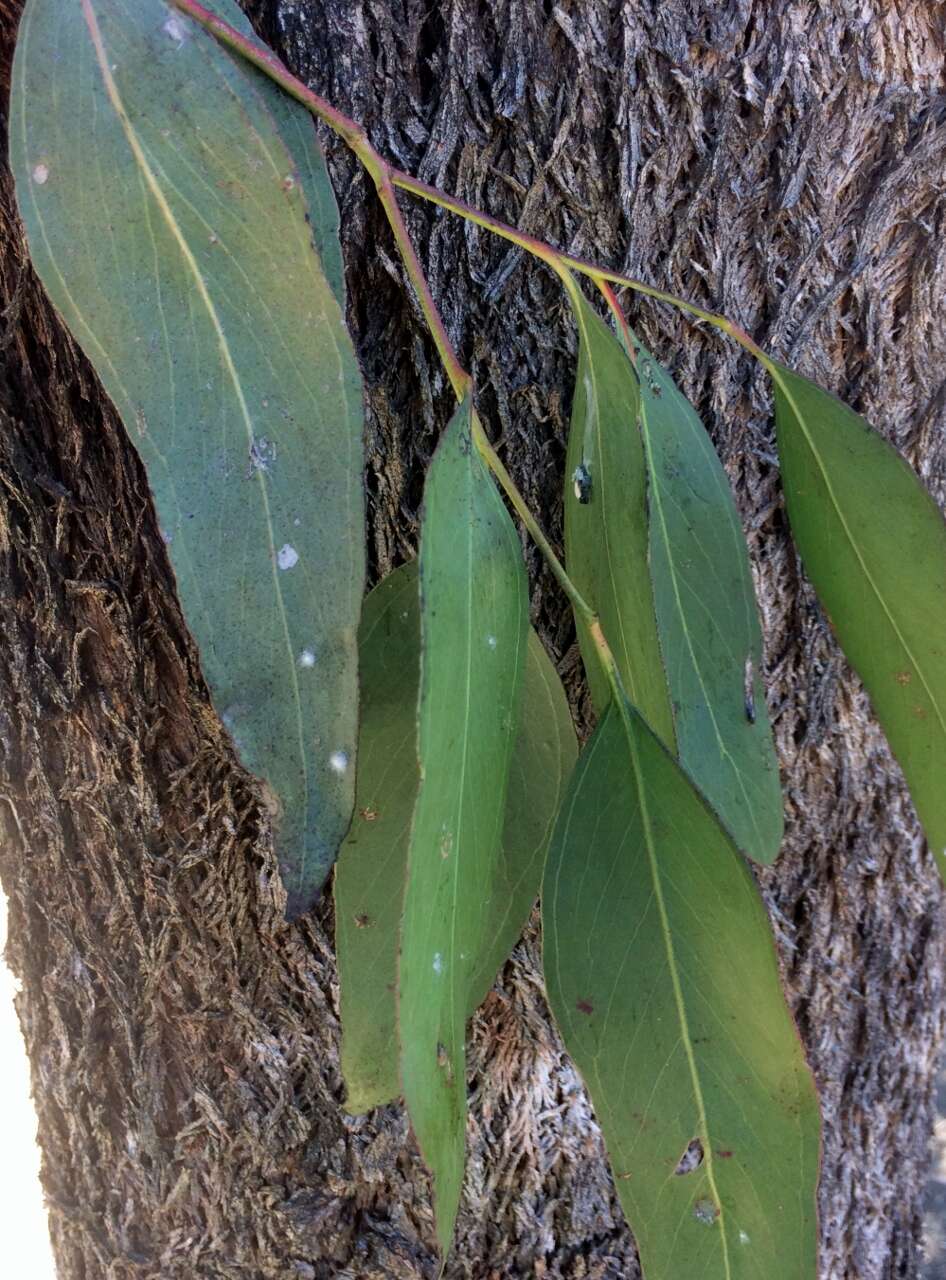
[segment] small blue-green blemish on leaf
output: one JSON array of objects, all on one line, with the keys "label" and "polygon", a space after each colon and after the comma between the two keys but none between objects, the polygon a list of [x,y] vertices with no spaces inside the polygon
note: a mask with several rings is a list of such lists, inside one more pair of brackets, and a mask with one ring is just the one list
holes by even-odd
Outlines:
[{"label": "small blue-green blemish on leaf", "polygon": [[693,1215],[696,1220],[701,1223],[708,1226],[714,1225],[719,1215],[719,1210],[715,1203],[707,1199],[701,1199],[696,1201],[693,1207]]}]

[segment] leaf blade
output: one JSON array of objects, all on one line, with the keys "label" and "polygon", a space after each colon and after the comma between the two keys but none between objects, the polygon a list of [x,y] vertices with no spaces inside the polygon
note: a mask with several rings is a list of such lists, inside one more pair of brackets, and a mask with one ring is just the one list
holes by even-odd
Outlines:
[{"label": "leaf blade", "polygon": [[[665,743],[675,746],[673,717],[658,636],[653,592],[648,565],[648,531],[645,458],[640,433],[636,425],[640,404],[638,380],[623,347],[572,280],[568,291],[579,330],[579,359],[566,462],[565,519],[566,564],[570,577],[597,613],[629,696]],[[610,699],[609,687],[594,646],[579,619],[579,641],[595,707],[601,714]]]},{"label": "leaf blade", "polygon": [[805,567],[845,653],[869,693],[872,705],[902,770],[941,873],[946,876],[946,660],[946,524],[938,507],[901,455],[859,415],[810,380],[773,361],[766,361],[775,389],[776,427],[782,477],[791,528]]},{"label": "leaf blade", "polygon": [[[761,863],[771,863],[778,854],[783,831],[783,810],[777,763],[761,678],[762,640],[746,543],[726,474],[697,413],[649,351],[632,335],[640,377],[640,423],[648,475],[649,554],[659,637],[670,689],[679,758],[742,851]],[[747,713],[747,682],[752,716]]]},{"label": "leaf blade", "polygon": [[[819,1126],[816,1094],[781,991],[767,918],[751,877],[731,841],[685,775],[627,704],[610,707],[579,760],[550,850],[543,889],[544,962],[550,1003],[568,1050],[586,1081],[604,1134],[619,1196],[635,1235],[646,1280],[672,1280],[691,1273],[712,1280],[749,1280],[763,1274],[777,1280],[812,1280],[816,1257],[815,1189],[818,1169]],[[692,1141],[702,1145],[702,1161],[687,1172],[675,1173]]]},{"label": "leaf blade", "polygon": [[[422,648],[418,735],[421,781],[413,818],[401,939],[398,1017],[402,1082],[412,1125],[433,1178],[438,1241],[445,1255],[451,1240],[463,1177],[466,1115],[465,1024],[473,962],[483,931],[483,899],[497,858],[527,632],[525,575],[518,539],[506,509],[471,441],[471,405],[467,398],[448,427],[428,472],[420,553]],[[459,689],[456,721],[451,706]]]},{"label": "leaf blade", "polygon": [[11,154],[33,259],[49,295],[86,351],[145,462],[188,625],[195,636],[211,694],[246,767],[267,782],[290,915],[306,908],[317,894],[351,819],[357,701],[355,635],[364,569],[360,378],[342,318],[313,248],[304,194],[292,176],[293,162],[255,85],[211,37],[175,18],[159,0],[85,0],[70,6],[31,0],[23,17],[14,77]]},{"label": "leaf blade", "polygon": [[[400,1093],[396,1020],[397,953],[411,816],[419,783],[416,736],[416,716],[420,655],[420,621],[416,560],[394,571],[366,597],[361,626],[362,719],[358,747],[359,768],[354,823],[340,853],[335,875],[336,937],[342,1028],[341,1064],[347,1090],[346,1109],[356,1114],[391,1101]],[[545,854],[564,786],[578,752],[564,689],[535,632],[530,630],[523,677],[522,714],[511,765],[501,852],[488,896],[487,913],[492,927],[482,941],[471,978],[467,1011],[470,1015],[481,1002],[519,936],[538,894]]]}]

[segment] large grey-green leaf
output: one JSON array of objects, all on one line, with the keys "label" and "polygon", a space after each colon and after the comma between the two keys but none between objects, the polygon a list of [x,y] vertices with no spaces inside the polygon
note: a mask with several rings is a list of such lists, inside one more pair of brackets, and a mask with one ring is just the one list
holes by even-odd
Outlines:
[{"label": "large grey-green leaf", "polygon": [[[572,580],[597,613],[629,696],[664,742],[673,749],[675,742],[672,712],[659,641],[648,559],[649,546],[645,455],[637,422],[640,406],[638,379],[621,344],[574,284],[568,289],[579,330],[579,357],[566,465],[565,524],[566,567]],[[594,646],[579,621],[579,639],[595,705],[600,713],[609,701],[609,689]]]},{"label": "large grey-green leaf", "polygon": [[412,821],[400,956],[398,1009],[402,1084],[412,1124],[433,1178],[438,1239],[444,1252],[449,1248],[463,1176],[466,1114],[465,1022],[484,932],[492,924],[487,902],[500,852],[508,775],[517,726],[528,629],[526,582],[518,538],[510,518],[471,439],[471,407],[468,399],[456,413],[435,455],[427,477],[420,552],[421,656],[418,739],[421,780]]},{"label": "large grey-green leaf", "polygon": [[774,383],[778,446],[782,479],[792,531],[806,569],[845,652],[869,692],[874,709],[906,777],[918,813],[942,873],[946,876],[946,529],[941,512],[905,461],[863,418],[816,384],[776,363],[766,361]]},{"label": "large grey-green leaf", "polygon": [[[33,260],[49,294],[92,361],[141,453],[178,582],[179,595],[215,701],[246,766],[269,784],[290,914],[306,908],[319,889],[348,826],[352,809],[357,700],[356,635],[363,581],[362,407],[360,382],[351,344],[314,248],[309,223],[312,176],[300,175],[268,109],[274,92],[236,63],[214,40],[157,0],[30,0],[20,24],[10,124],[12,161]],[[235,17],[234,5],[216,0],[223,17]]]},{"label": "large grey-green leaf", "polygon": [[648,475],[649,557],[659,636],[672,701],[678,756],[741,850],[759,862],[772,862],[778,853],[783,827],[779,774],[761,679],[762,641],[746,543],[725,471],[696,413],[669,375],[636,339],[632,337],[640,378],[640,424]]},{"label": "large grey-green leaf", "polygon": [[[335,871],[336,937],[342,1024],[341,1065],[347,1088],[347,1108],[355,1114],[389,1101],[400,1093],[396,1023],[397,957],[411,816],[419,783],[416,722],[420,659],[420,620],[416,561],[395,570],[365,600],[359,636],[361,703],[355,816]],[[501,852],[487,896],[487,925],[473,971],[466,1012],[471,1014],[486,994],[521,931],[539,891],[546,849],[565,785],[577,755],[575,735],[562,685],[537,635],[530,630],[523,681],[521,721],[511,764]]]},{"label": "large grey-green leaf", "polygon": [[816,1280],[815,1193],[820,1156],[817,1097],[782,993],[769,924],[754,881],[732,843],[687,777],[628,704],[613,703],[578,761],[551,844],[542,894],[545,973],[550,1002],[568,1050],[585,1079],[605,1138],[618,1192],[638,1244],[645,1280]]}]

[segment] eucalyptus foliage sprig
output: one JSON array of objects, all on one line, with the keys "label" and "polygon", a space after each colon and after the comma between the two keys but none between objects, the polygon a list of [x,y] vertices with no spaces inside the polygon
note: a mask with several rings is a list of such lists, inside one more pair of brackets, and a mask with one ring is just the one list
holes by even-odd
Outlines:
[{"label": "eucalyptus foliage sprig", "polygon": [[[211,695],[242,762],[260,781],[292,917],[313,904],[334,864],[347,1108],[359,1112],[403,1095],[433,1183],[440,1253],[450,1250],[465,1170],[466,1019],[484,997],[541,892],[545,980],[556,1023],[591,1095],[647,1280],[814,1280],[820,1131],[817,1094],[781,990],[770,927],[747,860],[772,863],[782,840],[782,800],[761,675],[762,641],[744,536],[724,471],[694,410],[629,325],[614,290],[622,286],[708,322],[741,344],[771,377],[783,492],[802,561],[899,759],[935,856],[946,865],[946,528],[935,503],[900,456],[852,409],[765,353],[730,319],[531,237],[388,164],[358,125],[300,82],[255,39],[234,0],[28,0],[18,41],[11,110],[11,160],[34,263],[52,299],[97,371],[144,460],[186,618],[198,644]],[[557,274],[575,316],[579,345],[566,470],[564,564],[492,447],[399,208],[399,191],[431,202],[521,247]],[[363,390],[346,322],[337,208],[307,112],[322,120],[351,148],[371,177],[458,404],[427,474],[419,554],[364,598]],[[559,676],[528,622],[528,585],[510,506],[540,549],[571,605],[599,724],[580,753]],[[609,307],[614,331],[582,291],[586,280]]]}]

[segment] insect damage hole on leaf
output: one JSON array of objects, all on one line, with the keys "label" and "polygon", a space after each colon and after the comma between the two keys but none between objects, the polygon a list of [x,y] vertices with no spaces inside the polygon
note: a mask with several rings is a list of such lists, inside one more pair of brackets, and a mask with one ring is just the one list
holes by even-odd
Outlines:
[{"label": "insect damage hole on leaf", "polygon": [[688,1146],[681,1156],[674,1170],[675,1175],[681,1176],[693,1171],[702,1165],[704,1157],[703,1145],[700,1139],[696,1138],[689,1142]]}]

